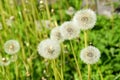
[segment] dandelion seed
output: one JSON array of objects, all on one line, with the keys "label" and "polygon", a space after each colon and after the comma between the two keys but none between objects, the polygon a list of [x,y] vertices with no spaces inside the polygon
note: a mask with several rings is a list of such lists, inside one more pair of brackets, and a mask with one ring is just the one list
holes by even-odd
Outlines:
[{"label": "dandelion seed", "polygon": [[66,9],[66,14],[70,15],[70,16],[74,14],[75,13],[75,9],[73,7],[69,7],[67,11]]},{"label": "dandelion seed", "polygon": [[10,60],[7,59],[9,58],[1,58],[0,61],[0,66],[8,66],[10,64]]},{"label": "dandelion seed", "polygon": [[60,30],[63,37],[63,39],[67,40],[71,40],[71,39],[79,37],[79,35],[80,31],[72,21],[68,21],[70,22],[66,22],[62,24]]},{"label": "dandelion seed", "polygon": [[4,44],[4,48],[5,52],[11,55],[16,53],[20,50],[20,46],[18,41],[14,40],[10,40],[6,41],[6,43]]},{"label": "dandelion seed", "polygon": [[100,56],[100,52],[96,47],[92,46],[89,46],[83,49],[82,50],[80,54],[80,57],[83,62],[87,64],[93,64],[97,62],[99,60]]},{"label": "dandelion seed", "polygon": [[47,59],[53,59],[57,58],[60,54],[60,50],[61,50],[59,42],[57,40],[45,39],[47,40],[43,40],[43,41],[39,43],[38,48],[38,53],[43,57]]},{"label": "dandelion seed", "polygon": [[51,32],[50,37],[52,40],[58,40],[60,42],[64,41],[63,40],[60,30],[60,27],[56,27],[54,28],[53,28]]},{"label": "dandelion seed", "polygon": [[73,19],[73,20],[78,26],[81,30],[83,30],[92,29],[94,26],[96,22],[96,16],[95,12],[94,12],[90,9],[84,9],[86,10],[81,10],[75,13],[75,15]]}]

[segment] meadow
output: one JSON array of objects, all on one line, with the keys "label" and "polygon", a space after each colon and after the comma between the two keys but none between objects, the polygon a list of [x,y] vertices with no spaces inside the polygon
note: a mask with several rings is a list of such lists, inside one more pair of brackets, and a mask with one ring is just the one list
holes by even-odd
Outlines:
[{"label": "meadow", "polygon": [[[112,8],[110,16],[100,15],[98,11],[97,10],[97,5],[95,0],[90,0],[92,2],[96,4],[91,5],[89,4],[89,0],[48,0],[0,0],[0,80],[120,80],[120,17],[119,10],[115,11],[118,6],[119,8],[120,2],[112,2],[112,0],[110,0],[109,4]],[[56,42],[57,40],[54,41],[49,43],[44,43],[42,46],[42,50],[40,43],[45,40],[51,38],[51,31],[56,27],[65,26],[64,23],[68,21],[72,21],[77,11],[84,10],[87,9],[91,9],[96,15],[96,19],[94,25],[89,30],[85,29],[86,30],[80,29],[80,32],[78,32],[79,36],[73,35],[73,36],[69,38],[69,36],[63,36],[65,40],[61,40],[59,44],[56,44],[52,46],[57,48],[57,52],[60,54],[54,55],[52,53],[56,51],[55,50],[51,50],[54,48],[51,48],[52,44]],[[100,52],[100,53],[97,60],[93,64],[88,62],[88,63],[81,59],[80,55],[82,50],[88,46],[93,46],[97,48]],[[49,52],[53,55],[51,57],[45,54],[47,50],[43,50],[45,45],[51,45],[48,50],[48,52]],[[10,40],[13,40],[13,42],[7,44],[6,42]],[[77,33],[77,30],[75,29],[74,33]],[[70,29],[70,34],[73,34],[71,30]],[[86,18],[82,19],[86,21]],[[82,3],[85,1],[85,4]]]}]

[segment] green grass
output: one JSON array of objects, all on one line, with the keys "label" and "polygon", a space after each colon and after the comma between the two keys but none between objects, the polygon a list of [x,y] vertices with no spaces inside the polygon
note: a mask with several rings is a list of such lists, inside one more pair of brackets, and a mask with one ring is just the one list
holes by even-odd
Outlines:
[{"label": "green grass", "polygon": [[[10,65],[6,66],[0,66],[0,80],[42,80],[43,77],[47,79],[48,80],[54,80],[54,75],[51,64],[51,61],[45,59],[40,56],[37,51],[37,46],[41,40],[49,38],[50,33],[51,29],[57,25],[61,25],[64,21],[68,21],[72,19],[72,16],[66,15],[65,11],[69,6],[73,6],[76,10],[80,10],[82,1],[80,0],[62,0],[57,2],[57,3],[50,5],[46,5],[44,4],[39,5],[36,1],[32,0],[29,0],[29,3],[23,3],[19,4],[18,5],[17,0],[13,0],[16,3],[11,5],[10,6],[9,1],[13,1],[11,0],[0,0],[0,21],[3,25],[3,29],[1,30],[0,31],[0,58],[4,57],[6,58],[10,58],[11,56],[4,52],[4,44],[7,40],[14,39],[18,40],[20,44],[21,48],[19,52],[16,54],[18,57],[17,61],[11,63]],[[101,57],[98,63],[91,65],[91,80],[102,80],[101,75],[103,76],[103,80],[120,80],[120,21],[120,16],[114,13],[113,18],[114,18],[113,22],[109,19],[103,16],[97,15],[97,22],[95,26],[92,30],[88,31],[88,43],[92,42],[94,46],[96,46],[101,52]],[[80,50],[84,48],[84,36],[83,31],[81,31],[80,36],[80,38],[69,41],[64,41],[62,45],[62,49],[61,53],[64,53],[65,63],[64,61],[65,65],[61,61],[62,54],[60,55],[58,59],[56,59],[56,66],[59,71],[61,71],[61,67],[62,63],[64,66],[63,69],[64,73],[63,71],[64,80],[79,80],[76,64],[74,59],[73,52],[75,53],[82,75],[83,80],[87,80],[88,74],[87,69],[87,65],[80,60],[79,56]],[[50,28],[47,28],[43,27],[41,31],[36,31],[35,21],[38,20],[41,22],[41,20],[50,20],[51,24],[50,23]],[[14,16],[14,19],[11,27],[6,24],[6,19],[8,19],[12,16]],[[52,14],[51,9],[54,9],[54,12]],[[71,43],[73,47],[73,50],[70,44]],[[44,6],[40,8],[41,5],[43,5]],[[45,26],[45,24],[42,25]]]}]

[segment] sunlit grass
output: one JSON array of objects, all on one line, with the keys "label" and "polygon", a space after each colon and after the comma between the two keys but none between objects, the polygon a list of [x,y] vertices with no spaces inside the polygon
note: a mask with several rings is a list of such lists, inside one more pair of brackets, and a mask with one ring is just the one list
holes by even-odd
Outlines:
[{"label": "sunlit grass", "polygon": [[[77,39],[69,40],[64,41],[61,45],[61,53],[59,57],[57,59],[53,60],[49,60],[45,59],[38,54],[37,49],[38,44],[43,40],[49,38],[50,36],[50,32],[53,28],[58,26],[65,22],[66,21],[70,21],[73,17],[73,15],[70,15],[66,14],[66,10],[70,8],[71,6],[77,11],[81,9],[82,9],[82,1],[80,0],[68,0],[70,1],[64,0],[58,1],[52,4],[46,4],[50,2],[48,2],[44,4],[43,2],[39,2],[32,0],[1,0],[0,3],[0,22],[2,25],[2,29],[0,29],[0,62],[5,62],[5,58],[7,60],[16,59],[16,55],[17,56],[17,60],[16,61],[12,60],[10,64],[5,66],[0,64],[0,80],[46,80],[44,79],[51,80],[78,80],[81,78],[80,75],[82,76],[82,80],[87,80],[88,76],[87,65],[82,62],[80,58],[80,52],[85,46],[84,42],[86,41],[85,37],[84,39],[84,31],[81,31],[80,35]],[[119,25],[120,25],[119,21],[120,19],[119,15],[113,13],[112,16],[114,16],[110,19],[103,16],[97,15],[97,21],[95,26],[92,30],[88,31],[87,30],[87,44],[88,46],[90,42],[91,43],[99,49],[100,49],[101,53],[101,57],[98,63],[94,64],[90,66],[90,76],[91,80],[119,80],[120,78],[120,72],[119,74],[120,68],[120,63],[119,65],[120,59],[119,60],[120,54],[120,34]],[[14,55],[13,56],[8,54],[4,51],[4,45],[6,41],[10,40],[14,39],[18,41],[20,45],[20,51],[18,52]],[[38,21],[38,25],[36,25],[36,21]],[[44,22],[47,20],[49,22]],[[112,3],[111,6],[113,6]]]}]

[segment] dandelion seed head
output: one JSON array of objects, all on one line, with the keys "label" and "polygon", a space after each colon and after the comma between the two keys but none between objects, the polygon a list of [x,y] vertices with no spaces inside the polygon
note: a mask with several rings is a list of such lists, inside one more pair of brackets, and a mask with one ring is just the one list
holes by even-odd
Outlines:
[{"label": "dandelion seed head", "polygon": [[84,9],[86,10],[81,10],[75,13],[73,20],[78,26],[81,30],[83,30],[92,29],[94,26],[96,22],[96,16],[95,12],[90,9]]},{"label": "dandelion seed head", "polygon": [[43,28],[43,27],[47,29],[50,29],[51,24],[50,20],[44,20],[38,21],[40,20],[35,20],[35,26],[37,31],[41,31]]},{"label": "dandelion seed head", "polygon": [[42,41],[41,41],[38,46],[38,53],[43,57],[47,59],[54,59],[58,57],[60,53],[60,49],[61,50],[59,42],[56,40],[47,39]]},{"label": "dandelion seed head", "polygon": [[74,14],[75,13],[75,9],[73,7],[69,7],[67,11],[66,9],[66,14],[70,15],[70,16]]},{"label": "dandelion seed head", "polygon": [[45,28],[49,29],[51,24],[51,21],[49,20],[43,20],[41,21]]},{"label": "dandelion seed head", "polygon": [[5,52],[11,55],[16,53],[20,50],[20,46],[18,41],[14,40],[10,40],[6,41],[6,43],[4,44],[4,48]]},{"label": "dandelion seed head", "polygon": [[60,31],[60,27],[57,27],[53,28],[50,34],[50,38],[54,40],[58,40],[60,42],[64,41],[63,40],[63,38]]},{"label": "dandelion seed head", "polygon": [[9,59],[8,61],[8,58],[0,58],[0,66],[7,66],[11,63]]},{"label": "dandelion seed head", "polygon": [[63,39],[68,40],[72,40],[70,39],[77,38],[79,35],[80,31],[72,21],[68,21],[70,22],[64,22],[61,26],[60,30],[61,32],[62,37],[63,35]]},{"label": "dandelion seed head", "polygon": [[92,46],[89,46],[83,49],[82,50],[80,54],[80,57],[83,62],[87,64],[93,64],[97,62],[99,60],[100,56],[100,52],[96,47]]}]

